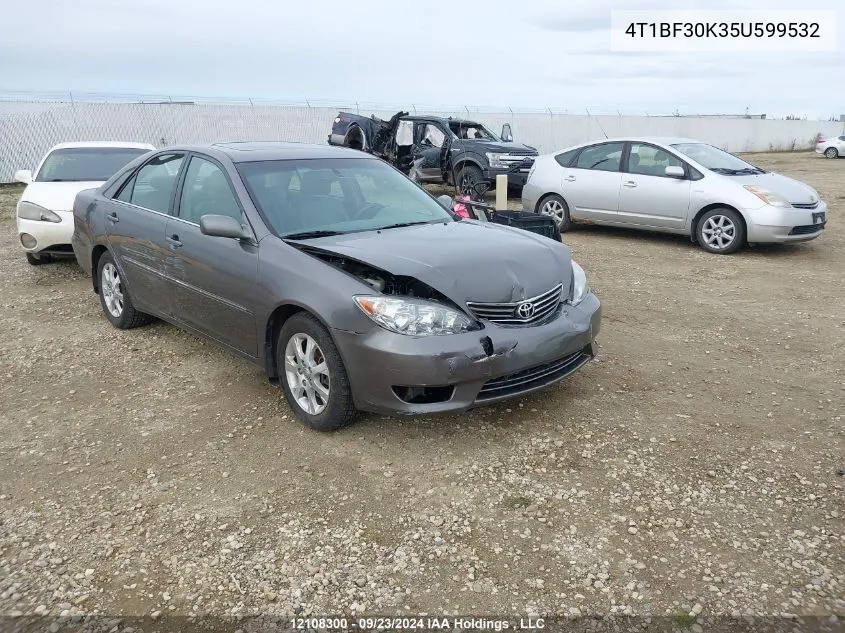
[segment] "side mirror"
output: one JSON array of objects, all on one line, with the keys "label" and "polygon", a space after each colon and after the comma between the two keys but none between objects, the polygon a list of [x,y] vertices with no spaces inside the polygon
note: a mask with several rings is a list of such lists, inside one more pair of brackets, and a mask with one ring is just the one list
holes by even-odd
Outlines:
[{"label": "side mirror", "polygon": [[438,197],[437,198],[438,203],[444,208],[450,212],[452,208],[452,198],[445,194]]},{"label": "side mirror", "polygon": [[664,172],[665,176],[672,178],[676,178],[681,179],[685,178],[685,172],[683,168],[679,166],[670,165],[665,168]]},{"label": "side mirror", "polygon": [[502,128],[501,138],[505,142],[513,142],[513,137],[510,123],[505,123]]},{"label": "side mirror", "polygon": [[248,239],[250,236],[249,232],[236,220],[230,216],[222,215],[210,215],[203,215],[200,219],[200,229],[202,234],[215,237],[220,237],[238,239]]},{"label": "side mirror", "polygon": [[14,175],[14,180],[21,183],[26,184],[30,184],[32,181],[32,172],[29,170],[24,169],[20,170],[17,170]]}]

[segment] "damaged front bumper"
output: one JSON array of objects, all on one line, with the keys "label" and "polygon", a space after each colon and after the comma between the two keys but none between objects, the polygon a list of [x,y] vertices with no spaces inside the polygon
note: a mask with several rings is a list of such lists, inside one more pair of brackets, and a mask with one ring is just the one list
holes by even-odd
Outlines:
[{"label": "damaged front bumper", "polygon": [[595,340],[600,328],[601,304],[592,292],[578,306],[562,305],[556,316],[545,324],[528,327],[507,327],[485,322],[484,329],[457,335],[414,337],[395,334],[381,328],[362,334],[334,330],[333,334],[345,363],[356,406],[360,410],[389,414],[429,414],[464,411],[473,407],[525,395],[556,383],[575,371],[596,355]]}]

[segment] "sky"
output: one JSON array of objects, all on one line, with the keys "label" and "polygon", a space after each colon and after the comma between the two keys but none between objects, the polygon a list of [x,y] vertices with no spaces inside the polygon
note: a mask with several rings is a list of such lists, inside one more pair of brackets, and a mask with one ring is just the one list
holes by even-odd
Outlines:
[{"label": "sky", "polygon": [[[845,113],[845,8],[837,16],[837,51],[826,53],[624,53],[610,51],[610,9],[794,9],[802,3],[767,0],[658,1],[654,0],[428,0],[416,4],[394,0],[235,0],[44,0],[33,10],[3,11],[0,93],[47,92],[218,97],[288,101],[435,106],[509,107],[633,114],[671,114],[767,113],[770,117],[794,114],[825,118]],[[837,9],[841,0],[818,0],[806,9]]]}]

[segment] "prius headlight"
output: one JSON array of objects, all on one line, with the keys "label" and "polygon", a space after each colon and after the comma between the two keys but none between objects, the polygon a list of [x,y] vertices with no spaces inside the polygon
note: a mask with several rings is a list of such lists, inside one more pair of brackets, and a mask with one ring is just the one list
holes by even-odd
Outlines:
[{"label": "prius headlight", "polygon": [[23,201],[18,204],[17,212],[18,217],[29,220],[42,221],[57,223],[62,221],[61,217],[57,214],[50,210],[30,202]]},{"label": "prius headlight", "polygon": [[585,297],[589,294],[590,290],[585,273],[582,267],[573,260],[571,261],[572,273],[572,279],[570,296],[569,301],[571,305],[576,306],[582,302]]},{"label": "prius headlight", "polygon": [[752,185],[745,185],[744,188],[756,196],[765,203],[775,207],[788,208],[792,207],[791,203],[781,195],[760,187]]},{"label": "prius headlight", "polygon": [[457,334],[475,329],[473,322],[464,313],[443,304],[412,298],[373,296],[355,296],[354,301],[363,312],[380,326],[395,333],[414,336],[423,336]]}]

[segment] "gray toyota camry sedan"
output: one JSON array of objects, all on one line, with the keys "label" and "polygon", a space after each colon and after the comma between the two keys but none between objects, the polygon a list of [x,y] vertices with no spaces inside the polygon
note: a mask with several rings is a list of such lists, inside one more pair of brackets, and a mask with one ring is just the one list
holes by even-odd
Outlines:
[{"label": "gray toyota camry sedan", "polygon": [[384,161],[354,150],[292,143],[231,143],[163,149],[133,161],[99,188],[82,191],[75,200],[73,249],[80,265],[91,274],[106,318],[119,329],[133,328],[158,317],[215,342],[264,368],[270,380],[281,385],[292,411],[309,426],[323,431],[349,424],[358,409],[393,414],[427,414],[457,411],[522,395],[554,384],[595,357],[601,310],[582,270],[561,243],[517,228],[457,218],[437,200]]}]

